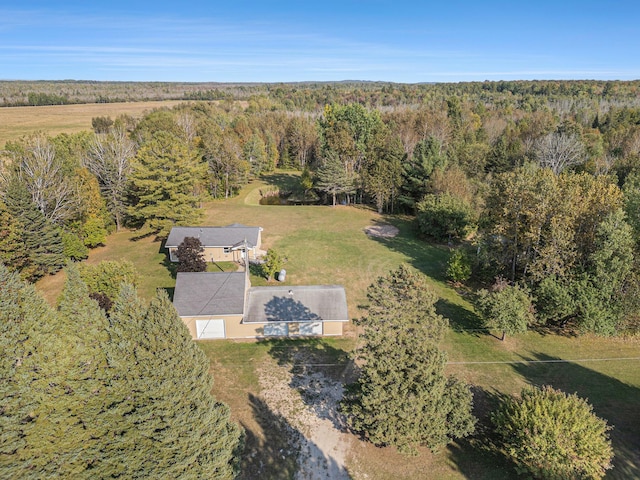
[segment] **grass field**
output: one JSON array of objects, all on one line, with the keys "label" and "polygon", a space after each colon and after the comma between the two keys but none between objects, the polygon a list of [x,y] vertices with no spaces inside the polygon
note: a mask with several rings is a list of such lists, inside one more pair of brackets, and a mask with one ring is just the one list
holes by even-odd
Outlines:
[{"label": "grass field", "polygon": [[184,102],[180,101],[151,101],[147,102],[113,103],[22,107],[6,107],[0,108],[0,148],[2,148],[8,140],[15,140],[22,136],[41,131],[52,136],[61,133],[74,133],[82,131],[92,130],[91,118],[102,116],[108,116],[114,119],[121,114],[128,114],[135,118],[140,118],[147,112],[157,108],[166,107],[171,107]]},{"label": "grass field", "polygon": [[[438,311],[450,318],[451,328],[443,345],[449,356],[448,370],[474,386],[476,411],[481,418],[480,431],[485,427],[487,414],[495,405],[500,395],[516,393],[526,384],[548,384],[586,398],[593,404],[595,412],[614,426],[611,434],[615,451],[614,468],[606,477],[614,479],[640,478],[640,342],[636,339],[606,339],[589,336],[569,337],[534,332],[510,337],[503,342],[483,330],[469,302],[444,281],[442,274],[448,253],[446,247],[430,245],[416,238],[409,218],[382,216],[367,208],[311,206],[259,206],[259,189],[268,184],[296,181],[289,173],[279,173],[248,186],[239,197],[206,204],[206,225],[242,224],[263,226],[263,248],[277,248],[287,259],[287,284],[341,284],[346,286],[350,317],[360,316],[358,307],[366,300],[366,287],[377,278],[405,261],[427,274],[439,295]],[[321,351],[333,375],[347,377],[350,366],[348,354],[357,343],[356,329],[350,326],[344,338],[332,340],[294,341],[276,344],[269,342],[216,341],[199,343],[209,358],[215,381],[214,395],[231,406],[233,416],[247,430],[247,452],[254,452],[243,459],[244,478],[250,478],[258,463],[269,472],[268,478],[294,478],[295,462],[280,453],[288,446],[282,419],[270,412],[260,399],[259,368],[269,362],[286,362],[281,352],[291,349]],[[391,448],[376,448],[353,437],[348,462],[349,470],[359,478],[380,479],[514,479],[513,470],[504,459],[487,450],[486,436],[479,436],[456,443],[436,454],[423,450],[418,457],[404,457]],[[161,243],[149,237],[135,240],[134,231],[110,235],[105,247],[93,251],[88,261],[92,263],[105,259],[127,258],[133,262],[141,273],[140,293],[148,298],[158,288],[171,289],[175,282],[167,266]],[[391,239],[370,238],[364,232],[365,226],[389,222],[400,229],[399,235]],[[62,283],[61,274],[43,280],[38,285],[52,302]],[[265,284],[264,280],[254,278],[252,282]]]}]

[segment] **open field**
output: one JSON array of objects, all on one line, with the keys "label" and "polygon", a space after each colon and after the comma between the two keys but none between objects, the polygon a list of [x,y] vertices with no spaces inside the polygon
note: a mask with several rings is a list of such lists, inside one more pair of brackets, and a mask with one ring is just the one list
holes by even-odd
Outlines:
[{"label": "open field", "polygon": [[102,116],[108,116],[114,119],[121,114],[128,114],[135,118],[142,117],[145,113],[157,108],[166,107],[172,107],[185,101],[149,101],[147,102],[113,103],[81,104],[69,105],[41,106],[11,107],[0,108],[0,148],[2,148],[8,140],[14,140],[28,134],[41,131],[53,136],[60,133],[73,133],[92,130],[91,120],[95,117]]},{"label": "open field", "polygon": [[[427,274],[440,297],[438,311],[450,318],[451,328],[443,345],[449,356],[448,370],[474,386],[476,411],[481,418],[480,431],[484,428],[487,413],[494,407],[500,395],[516,393],[526,384],[548,384],[589,399],[596,413],[613,425],[612,437],[616,458],[607,479],[640,478],[640,341],[636,339],[606,339],[589,336],[569,337],[533,332],[508,338],[503,343],[482,328],[469,302],[445,282],[442,274],[448,253],[445,247],[428,244],[415,237],[410,218],[382,216],[367,208],[311,206],[259,206],[259,189],[269,182],[277,184],[296,180],[285,172],[251,183],[238,197],[207,203],[205,225],[226,225],[234,222],[262,226],[264,248],[276,247],[287,259],[287,284],[337,283],[346,286],[350,317],[360,316],[359,306],[366,300],[366,288],[375,278],[405,262]],[[301,341],[212,341],[199,343],[211,361],[211,370],[215,380],[214,395],[231,406],[233,416],[247,431],[243,478],[296,478],[298,452],[292,438],[311,440],[313,432],[296,423],[311,412],[322,412],[321,388],[303,384],[303,379],[319,374],[329,385],[353,379],[353,367],[348,355],[357,343],[356,329],[351,325],[344,338]],[[357,479],[514,479],[513,469],[502,458],[487,450],[487,438],[481,435],[455,444],[434,455],[423,449],[418,457],[404,457],[391,448],[376,448],[349,434],[344,453],[347,473]],[[110,235],[106,246],[92,251],[88,262],[125,258],[133,262],[141,273],[140,293],[148,298],[156,288],[172,289],[175,281],[168,270],[160,243],[149,237],[136,240],[133,231]],[[397,237],[385,239],[366,236],[364,227],[389,223],[399,228]],[[46,278],[38,284],[52,302],[62,283],[62,275]],[[274,387],[278,385],[289,392],[289,408],[274,400]],[[253,284],[265,284],[265,280],[252,278]],[[331,415],[340,416],[333,408]]]}]

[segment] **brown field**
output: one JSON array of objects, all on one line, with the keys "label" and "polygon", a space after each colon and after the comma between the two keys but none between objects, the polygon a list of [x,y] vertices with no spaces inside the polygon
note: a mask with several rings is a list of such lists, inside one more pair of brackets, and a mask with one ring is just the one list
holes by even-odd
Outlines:
[{"label": "brown field", "polygon": [[106,116],[114,118],[121,114],[127,114],[137,118],[154,109],[165,107],[172,107],[186,101],[172,100],[174,101],[159,101],[66,105],[44,106],[9,107],[0,108],[0,147],[4,146],[7,141],[17,139],[22,136],[41,131],[51,135],[56,135],[62,133],[74,133],[92,129],[91,121],[93,117]]}]

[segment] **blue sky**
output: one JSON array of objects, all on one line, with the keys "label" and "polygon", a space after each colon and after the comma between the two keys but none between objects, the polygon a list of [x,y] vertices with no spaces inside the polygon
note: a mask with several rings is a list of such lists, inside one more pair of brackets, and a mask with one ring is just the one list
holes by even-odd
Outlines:
[{"label": "blue sky", "polygon": [[488,1],[337,1],[168,1],[16,1],[0,0],[0,79],[54,79],[148,81],[281,82],[295,81],[374,80],[410,83],[526,79],[640,79],[640,1]]}]

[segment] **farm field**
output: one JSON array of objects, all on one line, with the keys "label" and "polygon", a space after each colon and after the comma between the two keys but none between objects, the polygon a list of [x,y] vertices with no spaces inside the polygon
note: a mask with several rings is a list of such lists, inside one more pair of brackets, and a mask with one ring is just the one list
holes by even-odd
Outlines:
[{"label": "farm field", "polygon": [[[198,343],[211,361],[215,397],[229,404],[234,418],[245,428],[247,435],[242,478],[293,478],[303,466],[296,459],[309,444],[325,456],[325,466],[339,478],[398,479],[489,479],[514,478],[513,470],[502,458],[488,451],[486,432],[487,413],[494,408],[499,395],[517,393],[525,384],[548,385],[588,398],[596,413],[614,426],[611,434],[616,457],[607,479],[640,478],[640,344],[639,340],[568,337],[538,331],[507,338],[503,343],[482,328],[468,300],[444,281],[443,273],[448,253],[446,247],[428,244],[416,237],[410,218],[379,215],[369,208],[310,206],[259,206],[260,189],[270,184],[283,185],[296,180],[294,174],[280,172],[249,184],[238,197],[206,203],[204,225],[224,225],[236,223],[263,226],[263,248],[277,248],[287,259],[287,284],[341,284],[346,286],[350,317],[359,317],[369,283],[405,262],[428,275],[440,298],[438,310],[450,319],[451,328],[443,346],[449,356],[448,370],[474,386],[476,412],[480,419],[478,435],[433,454],[424,449],[417,457],[404,457],[391,448],[376,448],[340,430],[339,415],[327,395],[328,387],[337,392],[343,382],[353,380],[354,368],[348,355],[358,343],[355,327],[348,327],[344,338],[301,341],[214,341]],[[134,262],[141,275],[140,293],[148,299],[158,287],[172,291],[175,282],[167,266],[161,243],[151,237],[137,238],[134,231],[110,235],[105,246],[91,252],[88,262],[123,258]],[[333,451],[316,441],[317,417],[334,421],[341,451]],[[392,224],[400,230],[395,238],[368,237],[364,230],[368,225]],[[63,281],[61,274],[43,279],[38,286],[53,303]],[[252,278],[253,284],[265,284],[264,279]]]},{"label": "farm field", "polygon": [[53,136],[62,133],[74,133],[82,131],[92,130],[91,119],[98,116],[115,118],[122,114],[128,114],[135,118],[140,118],[147,112],[157,108],[172,107],[185,101],[149,101],[145,102],[107,103],[63,105],[44,106],[6,107],[0,108],[0,147],[4,146],[7,141],[16,139],[22,136],[41,131]]}]

